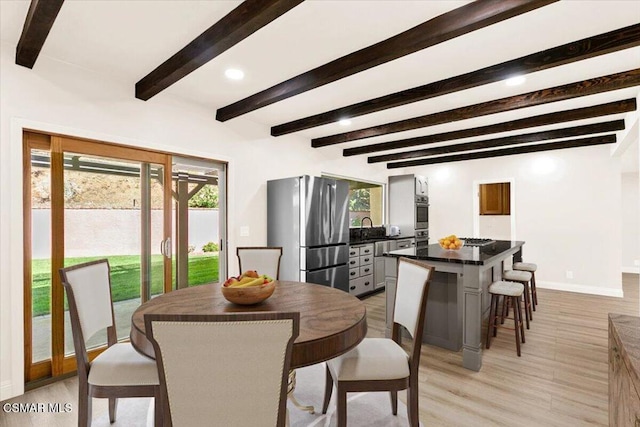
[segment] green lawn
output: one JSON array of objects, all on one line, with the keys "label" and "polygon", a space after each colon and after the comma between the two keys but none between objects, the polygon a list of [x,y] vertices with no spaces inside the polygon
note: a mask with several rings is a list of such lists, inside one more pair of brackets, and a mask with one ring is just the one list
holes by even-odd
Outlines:
[{"label": "green lawn", "polygon": [[[111,272],[112,297],[114,302],[136,298],[140,297],[140,256],[108,256]],[[50,313],[51,264],[49,259],[33,260],[32,267],[33,278],[32,287],[32,315],[36,316]],[[191,286],[214,282],[218,282],[218,254],[213,255],[198,255],[189,257],[189,282]],[[162,255],[152,255],[151,290],[153,294],[158,294],[162,292]],[[68,266],[103,258],[104,256],[97,257],[65,258],[65,266]]]}]

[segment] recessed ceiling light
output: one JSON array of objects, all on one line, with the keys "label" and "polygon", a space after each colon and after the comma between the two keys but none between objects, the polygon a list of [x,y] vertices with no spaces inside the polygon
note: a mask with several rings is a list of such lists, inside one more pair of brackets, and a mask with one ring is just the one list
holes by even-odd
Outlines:
[{"label": "recessed ceiling light", "polygon": [[241,80],[244,78],[244,74],[243,70],[230,68],[225,71],[225,76],[230,79],[233,80]]},{"label": "recessed ceiling light", "polygon": [[342,126],[347,126],[351,125],[351,120],[347,119],[342,119],[337,123]]},{"label": "recessed ceiling light", "polygon": [[526,76],[515,76],[505,80],[505,84],[508,86],[515,86],[523,84],[526,80]]}]

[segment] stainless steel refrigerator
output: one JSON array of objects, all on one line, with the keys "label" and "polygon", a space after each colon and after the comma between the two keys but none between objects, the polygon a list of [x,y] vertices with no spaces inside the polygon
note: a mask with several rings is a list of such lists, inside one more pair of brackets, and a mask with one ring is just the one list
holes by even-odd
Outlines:
[{"label": "stainless steel refrigerator", "polygon": [[337,288],[348,292],[348,249],[349,237],[348,196],[349,190],[347,182],[331,179],[315,177],[305,175],[296,177],[267,181],[268,210],[267,215],[267,240],[269,246],[281,246],[283,250],[280,269],[280,279],[321,284]]}]

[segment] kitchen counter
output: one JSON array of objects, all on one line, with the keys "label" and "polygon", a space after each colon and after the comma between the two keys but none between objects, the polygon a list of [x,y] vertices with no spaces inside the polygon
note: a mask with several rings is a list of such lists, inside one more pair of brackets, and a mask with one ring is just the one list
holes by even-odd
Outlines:
[{"label": "kitchen counter", "polygon": [[479,371],[482,365],[482,329],[483,319],[488,318],[490,303],[488,288],[493,281],[501,280],[505,260],[511,256],[514,262],[522,261],[522,241],[497,241],[488,245],[478,247],[466,246],[457,251],[445,251],[437,243],[424,248],[411,248],[389,251],[384,254],[391,263],[390,267],[385,266],[387,336],[390,336],[392,316],[395,300],[397,265],[397,258],[402,257],[423,260],[435,269],[430,284],[422,341],[454,351],[462,349],[463,365],[467,369]]},{"label": "kitchen counter", "polygon": [[517,250],[525,243],[521,241],[505,241],[499,240],[492,243],[478,247],[468,246],[464,246],[459,250],[445,250],[441,248],[439,244],[432,244],[425,248],[410,248],[392,251],[384,254],[387,256],[404,257],[421,260],[454,263],[477,265],[492,264],[496,259],[504,258],[503,254],[510,251]]},{"label": "kitchen counter", "polygon": [[387,236],[366,238],[356,239],[350,239],[349,245],[355,245],[371,243],[380,242],[378,241],[396,240],[411,239],[415,237],[414,235],[400,235],[396,236]]}]

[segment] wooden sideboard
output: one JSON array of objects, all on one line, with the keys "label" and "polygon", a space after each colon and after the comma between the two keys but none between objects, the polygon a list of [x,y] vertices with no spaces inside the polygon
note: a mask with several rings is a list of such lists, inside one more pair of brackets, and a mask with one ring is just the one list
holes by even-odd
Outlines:
[{"label": "wooden sideboard", "polygon": [[640,392],[640,317],[616,314],[609,314],[608,333],[609,350],[608,354],[609,364],[609,426],[633,426],[640,427]]}]

